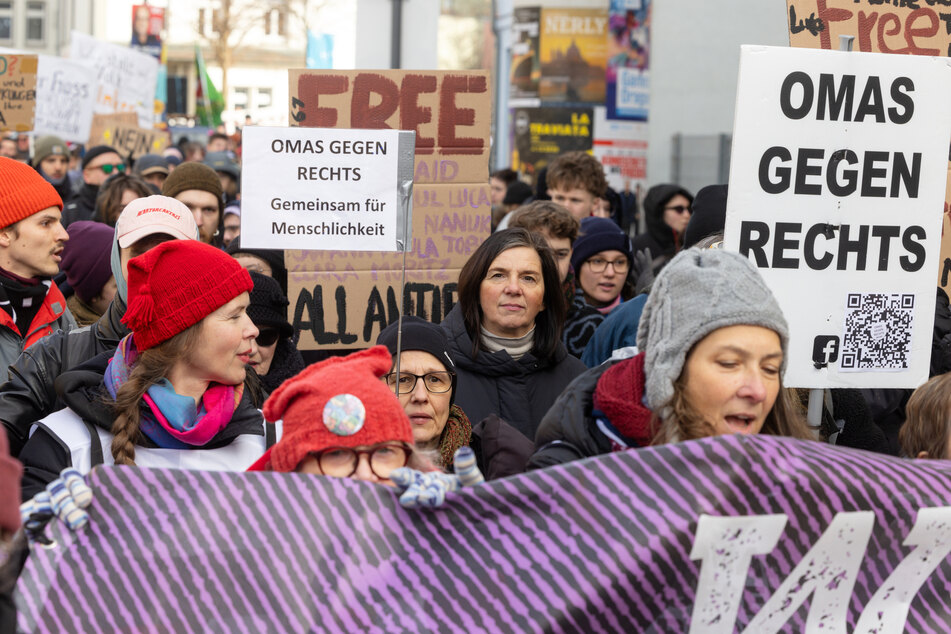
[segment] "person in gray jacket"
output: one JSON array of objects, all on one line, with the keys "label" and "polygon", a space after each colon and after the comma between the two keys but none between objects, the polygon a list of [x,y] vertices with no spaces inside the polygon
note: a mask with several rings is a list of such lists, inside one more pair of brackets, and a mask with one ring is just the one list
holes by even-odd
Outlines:
[{"label": "person in gray jacket", "polygon": [[197,239],[198,229],[192,214],[186,206],[175,199],[157,195],[135,200],[127,205],[117,220],[111,256],[111,266],[117,285],[116,296],[102,317],[91,326],[70,332],[57,332],[41,340],[28,349],[9,365],[7,380],[0,387],[0,418],[8,435],[12,455],[18,455],[26,441],[32,424],[65,406],[56,395],[54,380],[61,374],[108,350],[114,350],[120,340],[131,331],[120,321],[126,310],[126,269],[128,261],[163,242],[174,239]]},{"label": "person in gray jacket", "polygon": [[458,378],[456,401],[472,421],[479,422],[494,413],[528,438],[533,439],[539,422],[564,388],[587,368],[578,359],[568,354],[561,339],[567,308],[557,267],[547,244],[541,236],[519,227],[494,233],[478,248],[462,268],[459,278],[459,302],[443,320]]}]

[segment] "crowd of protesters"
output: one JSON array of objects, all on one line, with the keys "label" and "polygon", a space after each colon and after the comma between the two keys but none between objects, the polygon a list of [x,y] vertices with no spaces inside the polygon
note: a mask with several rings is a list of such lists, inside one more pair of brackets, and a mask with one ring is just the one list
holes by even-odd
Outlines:
[{"label": "crowd of protesters", "polygon": [[435,504],[456,487],[598,455],[725,434],[769,434],[919,458],[946,459],[951,453],[947,372],[951,367],[951,316],[946,295],[939,289],[932,372],[936,377],[913,395],[910,390],[828,390],[820,425],[806,424],[805,393],[782,386],[789,334],[786,317],[750,261],[721,249],[727,194],[725,185],[711,185],[694,194],[675,183],[611,190],[598,160],[581,151],[556,157],[532,185],[508,168],[491,173],[492,231],[459,272],[457,303],[438,326],[409,315],[383,329],[375,347],[307,365],[296,345],[298,334],[288,319],[288,280],[282,252],[241,248],[240,154],[233,138],[217,133],[203,146],[192,141],[134,160],[105,145],[76,151],[55,136],[34,139],[32,156],[7,143],[12,158],[0,157],[0,371],[0,421],[1,527],[7,537],[19,528],[21,491],[27,530],[38,509],[81,525],[83,513],[62,489],[100,463],[194,469],[297,471],[395,485],[407,506]]}]

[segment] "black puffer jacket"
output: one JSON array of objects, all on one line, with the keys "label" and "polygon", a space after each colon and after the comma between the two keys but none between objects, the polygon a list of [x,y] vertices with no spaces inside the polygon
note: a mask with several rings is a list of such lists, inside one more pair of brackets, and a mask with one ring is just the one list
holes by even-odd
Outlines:
[{"label": "black puffer jacket", "polygon": [[7,431],[12,455],[16,456],[26,442],[33,423],[64,407],[57,397],[53,382],[60,374],[81,364],[104,352],[115,350],[120,340],[131,331],[120,321],[125,311],[125,303],[117,296],[96,324],[66,333],[59,331],[45,337],[23,352],[15,362],[8,367],[8,380],[0,386],[0,419]]},{"label": "black puffer jacket", "polygon": [[[115,417],[104,398],[106,394],[103,378],[108,363],[113,353],[109,351],[63,374],[55,380],[56,392],[64,404],[85,421],[110,432]],[[20,459],[24,466],[22,485],[23,499],[28,499],[45,488],[46,484],[57,478],[62,470],[71,465],[69,449],[39,426],[29,440],[20,455]],[[240,435],[264,435],[263,418],[259,410],[252,405],[246,390],[231,421],[205,445],[195,449],[212,449],[228,445]],[[144,447],[157,447],[147,437],[138,445]]]},{"label": "black puffer jacket", "polygon": [[465,327],[461,307],[457,304],[442,323],[449,340],[450,353],[456,365],[457,381],[455,401],[472,421],[480,421],[494,413],[530,439],[534,438],[538,424],[562,391],[574,378],[586,370],[584,364],[569,354],[561,343],[552,359],[540,359],[529,353],[516,360],[505,351],[492,353],[482,350],[475,359],[470,357],[473,342]]},{"label": "black puffer jacket", "polygon": [[651,187],[644,198],[643,207],[645,217],[646,231],[633,239],[632,246],[634,253],[649,248],[653,261],[653,270],[656,275],[681,247],[683,237],[678,237],[672,229],[664,222],[664,208],[667,202],[676,195],[682,195],[692,202],[693,196],[685,189],[675,184],[662,184]]}]

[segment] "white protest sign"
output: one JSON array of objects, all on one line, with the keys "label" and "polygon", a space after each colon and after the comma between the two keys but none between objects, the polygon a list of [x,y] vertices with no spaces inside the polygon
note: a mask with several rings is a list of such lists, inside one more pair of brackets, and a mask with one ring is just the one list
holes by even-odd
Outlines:
[{"label": "white protest sign", "polygon": [[67,141],[86,143],[89,138],[91,124],[94,111],[97,86],[96,72],[86,66],[77,62],[52,56],[40,55],[39,60],[37,78],[37,89],[34,131],[37,136],[48,135],[55,135]]},{"label": "white protest sign", "polygon": [[251,248],[364,251],[398,251],[404,237],[402,228],[409,215],[401,212],[401,205],[411,205],[414,134],[395,130],[374,130],[247,126],[243,130],[241,245]]},{"label": "white protest sign", "polygon": [[71,31],[71,58],[75,61],[84,64],[95,72],[97,80],[95,99],[95,114],[133,112],[137,114],[140,128],[153,128],[155,107],[155,91],[159,62],[153,57],[129,48],[101,41],[80,32]]},{"label": "white protest sign", "polygon": [[726,248],[739,251],[757,266],[780,303],[791,330],[785,384],[792,387],[916,387],[928,379],[935,305],[936,282],[951,123],[951,67],[947,58],[746,46],[742,47],[725,232]]}]

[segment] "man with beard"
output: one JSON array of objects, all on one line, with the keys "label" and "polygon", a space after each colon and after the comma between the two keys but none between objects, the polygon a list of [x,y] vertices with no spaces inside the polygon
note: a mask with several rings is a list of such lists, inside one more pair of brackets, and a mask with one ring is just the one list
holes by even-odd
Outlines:
[{"label": "man with beard", "polygon": [[35,145],[32,165],[46,181],[50,183],[64,202],[72,196],[72,185],[68,176],[69,156],[69,151],[65,142],[58,137],[50,135],[39,138]]},{"label": "man with beard", "polygon": [[10,159],[0,158],[0,267],[0,372],[5,373],[8,365],[17,359],[22,351],[40,339],[58,330],[69,331],[75,327],[75,321],[67,308],[65,299],[51,278],[59,272],[59,264],[64,246],[69,237],[61,223],[62,200],[53,187],[29,166]]},{"label": "man with beard", "polygon": [[223,215],[224,197],[220,179],[214,169],[204,164],[195,162],[186,162],[176,168],[165,181],[162,190],[162,195],[174,198],[185,204],[192,212],[200,233],[200,241],[218,247],[222,247],[223,231]]}]

